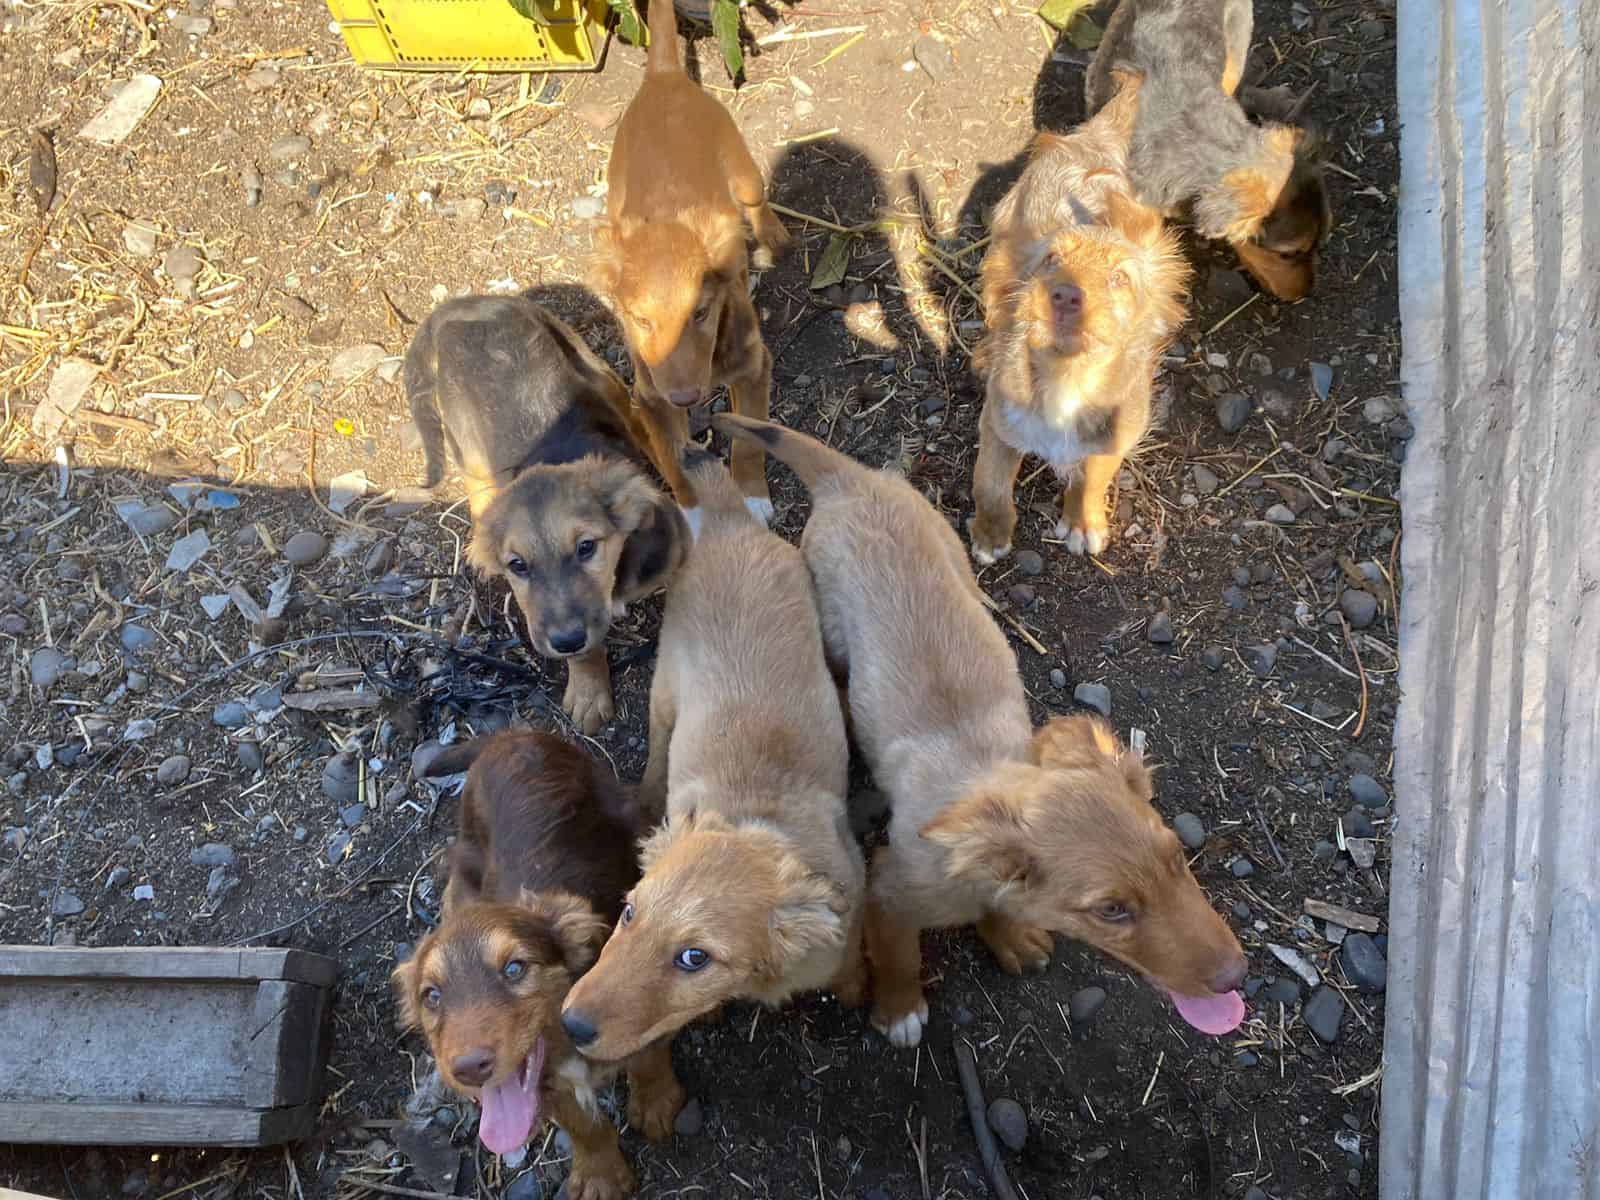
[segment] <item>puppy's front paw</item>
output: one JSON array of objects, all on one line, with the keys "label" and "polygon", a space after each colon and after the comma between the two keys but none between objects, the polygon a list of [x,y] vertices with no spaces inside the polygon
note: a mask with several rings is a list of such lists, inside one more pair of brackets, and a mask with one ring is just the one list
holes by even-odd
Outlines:
[{"label": "puppy's front paw", "polygon": [[747,496],[744,501],[748,511],[760,522],[767,527],[771,525],[774,513],[773,503],[769,497],[763,496]]},{"label": "puppy's front paw", "polygon": [[575,668],[569,668],[569,680],[563,699],[563,707],[579,730],[587,736],[592,736],[615,716],[615,706],[609,679],[598,678]]},{"label": "puppy's front paw", "polygon": [[928,1022],[929,1010],[925,998],[919,995],[915,1008],[901,1013],[890,1012],[880,1007],[873,1012],[872,1024],[894,1045],[901,1048],[915,1047],[921,1042],[923,1030]]},{"label": "puppy's front paw", "polygon": [[971,552],[974,559],[981,565],[991,565],[1009,555],[1012,549],[1012,544],[1008,539],[1002,543],[998,539],[988,535],[980,527],[976,517],[967,519],[967,527],[971,541]]},{"label": "puppy's front paw", "polygon": [[1057,525],[1055,529],[1055,536],[1064,542],[1069,553],[1079,556],[1086,554],[1099,555],[1110,542],[1109,530],[1104,526],[1069,526],[1064,522]]},{"label": "puppy's front paw", "polygon": [[575,1163],[559,1194],[563,1194],[570,1200],[623,1200],[634,1192],[635,1182],[633,1173],[618,1151],[614,1159],[609,1156],[601,1162]]},{"label": "puppy's front paw", "polygon": [[643,1134],[648,1140],[658,1142],[672,1138],[676,1117],[687,1101],[687,1093],[675,1077],[648,1088],[631,1086],[627,1114],[629,1125]]},{"label": "puppy's front paw", "polygon": [[979,932],[1003,970],[1014,975],[1020,975],[1026,970],[1039,970],[1047,966],[1053,950],[1053,934],[1039,927],[996,916],[979,923]]}]

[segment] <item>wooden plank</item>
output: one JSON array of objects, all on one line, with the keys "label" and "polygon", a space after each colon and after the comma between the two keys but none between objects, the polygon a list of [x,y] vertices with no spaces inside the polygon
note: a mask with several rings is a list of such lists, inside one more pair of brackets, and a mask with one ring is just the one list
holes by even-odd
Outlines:
[{"label": "wooden plank", "polygon": [[262,981],[258,987],[244,1051],[242,1094],[245,1105],[266,1109],[300,1104],[317,1098],[313,1093],[318,1084],[325,1055],[324,1018],[327,1008],[327,992],[309,985],[282,981]]},{"label": "wooden plank", "polygon": [[1381,920],[1377,917],[1360,913],[1353,910],[1312,898],[1308,897],[1303,899],[1303,910],[1311,917],[1333,922],[1345,928],[1370,933],[1377,933],[1381,927]]},{"label": "wooden plank", "polygon": [[338,963],[324,956],[296,949],[195,947],[46,947],[26,945],[0,945],[0,978],[44,977],[131,978],[186,980],[242,980],[283,979],[323,986],[331,985],[338,976]]},{"label": "wooden plank", "polygon": [[312,1104],[263,1111],[176,1105],[45,1103],[29,1102],[0,1102],[0,1143],[130,1146],[134,1145],[247,1147],[270,1146],[307,1136],[314,1128],[317,1106]]}]

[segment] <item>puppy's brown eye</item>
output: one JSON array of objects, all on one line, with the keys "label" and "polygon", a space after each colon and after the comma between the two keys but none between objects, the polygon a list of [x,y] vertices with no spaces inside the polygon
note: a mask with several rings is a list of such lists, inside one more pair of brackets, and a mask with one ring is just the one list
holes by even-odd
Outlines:
[{"label": "puppy's brown eye", "polygon": [[511,960],[506,963],[502,970],[503,977],[512,982],[520,980],[526,972],[526,965],[520,960]]},{"label": "puppy's brown eye", "polygon": [[422,989],[421,997],[424,1005],[430,1009],[437,1009],[440,1005],[442,998],[440,990],[433,985]]},{"label": "puppy's brown eye", "polygon": [[696,324],[704,324],[710,316],[712,307],[709,301],[700,304],[694,312],[693,318]]},{"label": "puppy's brown eye", "polygon": [[630,924],[634,916],[634,906],[630,903],[625,903],[621,911],[620,921],[623,926]]},{"label": "puppy's brown eye", "polygon": [[1120,270],[1112,272],[1108,278],[1108,286],[1113,289],[1122,289],[1129,286],[1130,280],[1127,274]]},{"label": "puppy's brown eye", "polygon": [[653,324],[649,319],[635,314],[631,314],[631,319],[638,329],[644,332],[650,332],[653,328]]},{"label": "puppy's brown eye", "polygon": [[580,563],[587,562],[593,558],[597,548],[597,542],[591,538],[584,538],[577,543],[575,550],[575,556]]},{"label": "puppy's brown eye", "polygon": [[507,569],[509,573],[519,578],[526,578],[529,572],[528,564],[519,557],[513,557],[507,561]]},{"label": "puppy's brown eye", "polygon": [[1122,903],[1113,901],[1102,905],[1095,909],[1095,915],[1101,920],[1114,924],[1123,924],[1131,921],[1133,916],[1131,909]]}]

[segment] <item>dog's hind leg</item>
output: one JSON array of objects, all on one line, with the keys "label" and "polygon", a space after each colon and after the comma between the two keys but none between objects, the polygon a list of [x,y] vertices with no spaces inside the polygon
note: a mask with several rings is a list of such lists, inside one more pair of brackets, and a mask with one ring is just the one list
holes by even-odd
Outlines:
[{"label": "dog's hind leg", "polygon": [[552,1089],[551,1117],[567,1134],[572,1144],[573,1162],[564,1190],[571,1200],[623,1200],[633,1192],[635,1183],[634,1175],[622,1154],[616,1129],[603,1113],[589,1110],[564,1088]]},{"label": "dog's hind leg", "polygon": [[759,269],[768,269],[792,242],[788,231],[767,203],[763,177],[742,139],[735,136],[736,146],[729,147],[730,191],[749,223],[758,247],[753,264]]},{"label": "dog's hind leg", "polygon": [[868,980],[868,976],[864,945],[864,933],[865,917],[864,906],[858,906],[847,930],[844,956],[838,972],[829,986],[842,1006],[848,1008],[858,1008],[865,1002]]},{"label": "dog's hind leg", "polygon": [[909,1047],[919,1044],[930,1012],[921,985],[920,927],[915,919],[895,904],[894,858],[892,846],[881,846],[874,855],[864,925],[865,947],[870,970],[874,1001],[871,1022],[894,1046]]},{"label": "dog's hind leg", "polygon": [[675,1075],[671,1058],[671,1039],[669,1035],[626,1060],[626,1072],[629,1086],[628,1123],[651,1141],[664,1141],[672,1135],[675,1119],[687,1100],[687,1093]]},{"label": "dog's hind leg", "polygon": [[659,661],[650,694],[647,761],[639,787],[639,802],[643,819],[651,825],[660,821],[665,812],[669,773],[669,748],[677,717],[677,699],[673,686],[671,667]]},{"label": "dog's hind leg", "polygon": [[437,359],[431,321],[425,321],[406,356],[404,364],[404,380],[407,399],[425,456],[425,488],[435,488],[443,479],[446,472],[446,434],[438,404]]},{"label": "dog's hind leg", "polygon": [[1002,439],[996,427],[995,407],[1000,400],[991,396],[986,402],[980,422],[979,447],[973,475],[973,495],[976,515],[969,521],[972,555],[981,564],[990,564],[1009,555],[1017,518],[1013,494],[1023,455]]}]

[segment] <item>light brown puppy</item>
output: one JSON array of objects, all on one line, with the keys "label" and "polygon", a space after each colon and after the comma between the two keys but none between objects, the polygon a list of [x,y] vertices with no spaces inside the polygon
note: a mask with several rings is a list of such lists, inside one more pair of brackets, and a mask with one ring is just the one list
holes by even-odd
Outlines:
[{"label": "light brown puppy", "polygon": [[480,1139],[491,1152],[508,1155],[528,1144],[546,1114],[568,1132],[575,1157],[565,1192],[576,1200],[619,1200],[633,1189],[633,1176],[620,1151],[616,1130],[599,1109],[595,1094],[622,1068],[630,1080],[629,1122],[652,1140],[667,1137],[686,1097],[672,1070],[669,1040],[664,1039],[610,1070],[577,1056],[559,1023],[559,1009],[573,981],[593,962],[637,872],[631,844],[640,814],[616,779],[568,741],[534,731],[508,731],[449,748],[429,766],[430,775],[468,772],[442,922],[393,973],[402,1026],[422,1029],[445,1082],[480,1104]]},{"label": "light brown puppy", "polygon": [[712,424],[733,437],[756,437],[808,485],[815,505],[801,544],[817,588],[824,642],[833,669],[847,675],[851,731],[893,809],[888,843],[873,856],[865,936],[874,992],[873,1022],[896,1046],[916,1045],[929,1016],[921,985],[920,930],[974,923],[1004,969],[1014,973],[1047,963],[1055,932],[1075,937],[1129,964],[1171,995],[1181,1015],[1215,1034],[1237,1026],[1244,1008],[1236,992],[1247,967],[1240,945],[1208,902],[1187,866],[1181,845],[1153,807],[1148,772],[1100,722],[1086,717],[1059,717],[1034,731],[1013,652],[984,607],[958,536],[903,478],[869,470],[805,435],[723,414]]},{"label": "light brown puppy", "polygon": [[[649,7],[650,48],[644,81],[619,124],[608,168],[608,220],[596,236],[594,284],[611,301],[625,332],[634,367],[635,392],[669,485],[684,509],[695,509],[693,489],[678,462],[687,438],[687,409],[706,400],[714,386],[727,385],[734,411],[765,419],[770,409],[771,364],[750,294],[746,220],[766,262],[788,245],[789,235],[766,203],[764,180],[729,113],[685,74],[680,59],[675,11],[670,0],[658,0]],[[735,451],[731,468],[751,510],[766,521],[772,512],[761,453],[747,446]]]},{"label": "light brown puppy", "polygon": [[861,1002],[861,929],[865,868],[846,813],[848,747],[836,689],[824,658],[811,581],[800,553],[751,517],[727,471],[710,455],[691,449],[689,472],[702,500],[704,526],[692,556],[667,596],[651,698],[650,755],[640,793],[645,803],[665,790],[668,821],[641,846],[642,875],[597,963],[566,999],[562,1025],[582,1053],[603,1061],[624,1057],[736,998],[778,1005],[797,992],[831,987],[848,1006]]},{"label": "light brown puppy", "polygon": [[1189,274],[1174,234],[1164,226],[1160,213],[1137,202],[1126,173],[1126,147],[1138,90],[1137,81],[1126,86],[1101,113],[1066,137],[1040,133],[1024,173],[995,211],[991,246],[981,269],[988,330],[973,363],[987,381],[973,484],[976,513],[970,524],[973,556],[989,564],[1009,553],[1017,517],[1012,491],[1024,454],[1036,454],[1068,481],[1056,534],[1073,554],[1100,553],[1109,539],[1105,494],[1122,461],[1150,428],[1152,381],[1161,353],[1184,318],[1182,295]]}]

